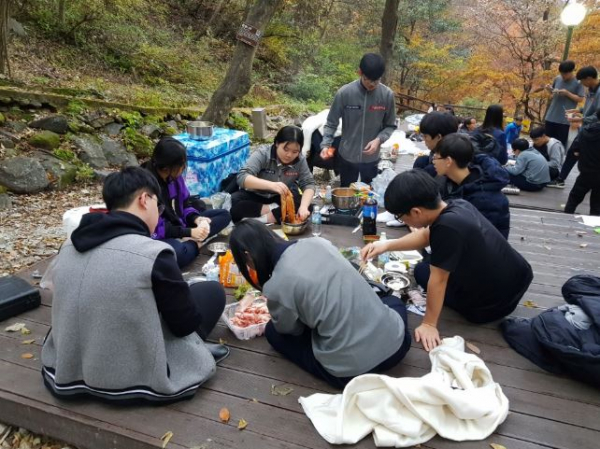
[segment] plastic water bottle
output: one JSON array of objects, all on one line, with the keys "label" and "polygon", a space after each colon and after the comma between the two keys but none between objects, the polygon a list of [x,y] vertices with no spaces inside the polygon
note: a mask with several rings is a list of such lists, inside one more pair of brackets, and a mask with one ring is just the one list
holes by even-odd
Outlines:
[{"label": "plastic water bottle", "polygon": [[326,204],[331,204],[332,202],[332,189],[331,185],[327,185],[324,199]]},{"label": "plastic water bottle", "polygon": [[312,234],[313,236],[317,237],[321,235],[322,217],[318,205],[314,205],[312,214],[311,218],[311,222]]},{"label": "plastic water bottle", "polygon": [[[390,256],[388,252],[383,252],[385,253],[380,254],[378,258],[379,264],[383,267],[387,263],[390,261]],[[386,232],[381,232],[380,238],[379,242],[383,242],[387,241],[387,237]]]},{"label": "plastic water bottle", "polygon": [[377,216],[378,204],[374,197],[372,192],[369,192],[368,197],[363,206],[363,224],[362,226],[363,236],[370,235],[376,235],[377,233],[376,220]]}]

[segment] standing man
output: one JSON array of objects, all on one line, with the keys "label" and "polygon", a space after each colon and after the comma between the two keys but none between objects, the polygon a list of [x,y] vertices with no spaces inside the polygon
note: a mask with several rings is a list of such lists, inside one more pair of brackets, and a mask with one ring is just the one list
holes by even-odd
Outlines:
[{"label": "standing man", "polygon": [[359,79],[340,88],[336,94],[328,116],[321,145],[321,156],[324,160],[330,157],[327,152],[333,141],[334,134],[338,127],[339,120],[342,119],[342,138],[337,154],[341,186],[346,187],[358,180],[359,173],[362,182],[370,183],[377,174],[377,167],[380,156],[380,147],[391,135],[396,128],[395,100],[392,90],[379,82],[385,70],[385,62],[379,54],[369,53],[362,57],[358,71]]},{"label": "standing man", "polygon": [[559,69],[559,76],[556,77],[553,82],[538,90],[544,89],[553,94],[552,100],[545,117],[545,124],[546,136],[558,139],[566,148],[570,124],[564,112],[576,108],[578,103],[584,101],[584,86],[579,82],[574,73],[575,67],[575,63],[570,60],[560,62]]}]

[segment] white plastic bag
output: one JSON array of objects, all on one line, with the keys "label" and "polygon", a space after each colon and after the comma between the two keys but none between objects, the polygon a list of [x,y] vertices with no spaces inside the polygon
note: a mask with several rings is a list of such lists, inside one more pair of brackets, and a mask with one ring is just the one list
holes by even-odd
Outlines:
[{"label": "white plastic bag", "polygon": [[388,186],[397,174],[393,169],[386,168],[378,175],[373,179],[372,184],[373,191],[378,195],[377,199],[380,206],[385,208],[384,199],[384,195],[386,190]]}]

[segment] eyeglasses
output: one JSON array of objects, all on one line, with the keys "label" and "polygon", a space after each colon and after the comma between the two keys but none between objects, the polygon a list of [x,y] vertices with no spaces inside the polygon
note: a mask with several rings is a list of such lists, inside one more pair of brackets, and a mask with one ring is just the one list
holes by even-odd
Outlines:
[{"label": "eyeglasses", "polygon": [[158,198],[148,194],[146,194],[148,197],[156,201],[157,203],[157,207],[159,215],[163,215],[162,214],[165,210],[165,205],[160,203]]},{"label": "eyeglasses", "polygon": [[432,161],[443,159],[447,159],[444,157],[442,157],[438,155],[434,155],[432,158]]},{"label": "eyeglasses", "polygon": [[402,213],[404,214],[395,214],[393,215],[396,220],[400,222],[403,222],[402,217],[406,214]]}]

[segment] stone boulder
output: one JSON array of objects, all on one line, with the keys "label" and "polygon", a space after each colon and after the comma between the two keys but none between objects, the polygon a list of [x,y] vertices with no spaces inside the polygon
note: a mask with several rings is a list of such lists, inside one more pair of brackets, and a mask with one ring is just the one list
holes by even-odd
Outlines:
[{"label": "stone boulder", "polygon": [[119,123],[113,123],[106,125],[103,129],[103,130],[108,136],[115,137],[113,136],[118,136],[120,132],[124,127],[124,125]]},{"label": "stone boulder", "polygon": [[162,134],[162,130],[159,126],[152,124],[147,124],[142,127],[140,131],[141,133],[142,134],[152,139],[157,138]]},{"label": "stone boulder", "polygon": [[85,122],[94,128],[98,129],[108,125],[115,121],[113,117],[104,114],[99,111],[94,111],[84,115],[82,117]]},{"label": "stone boulder", "polygon": [[72,138],[73,143],[79,152],[79,158],[84,162],[89,164],[92,168],[101,169],[107,167],[108,163],[101,146],[97,139],[91,136],[77,136]]},{"label": "stone boulder", "polygon": [[40,148],[50,150],[57,149],[60,145],[60,136],[52,131],[42,131],[38,133],[33,135],[29,139],[29,143],[36,148]]},{"label": "stone boulder", "polygon": [[0,145],[5,148],[8,149],[14,149],[15,147],[15,143],[10,139],[6,137],[0,136]]},{"label": "stone boulder", "polygon": [[59,115],[52,115],[54,116],[49,116],[38,119],[29,123],[29,127],[34,128],[51,131],[57,134],[66,134],[69,130],[69,124],[67,118],[63,116]]},{"label": "stone boulder", "polygon": [[44,168],[50,181],[56,188],[61,189],[71,185],[75,180],[77,171],[76,167],[72,164],[59,159],[45,152],[35,152],[33,155],[41,164]]},{"label": "stone boulder", "polygon": [[137,158],[133,154],[129,153],[124,145],[118,141],[106,136],[101,136],[102,143],[101,146],[103,152],[106,159],[110,165],[125,166],[137,166],[138,164]]},{"label": "stone boulder", "polygon": [[43,190],[50,184],[44,168],[37,159],[26,157],[14,157],[16,158],[7,159],[0,162],[0,184],[6,187],[11,191],[17,193],[36,193]]},{"label": "stone boulder", "polygon": [[6,121],[5,126],[11,129],[17,133],[21,133],[27,129],[27,125],[25,123],[17,121]]},{"label": "stone boulder", "polygon": [[12,18],[8,18],[8,27],[9,31],[16,35],[20,37],[27,37],[27,33],[25,29],[21,23]]},{"label": "stone boulder", "polygon": [[3,209],[8,209],[12,207],[12,202],[11,197],[7,194],[0,194],[0,210]]}]

